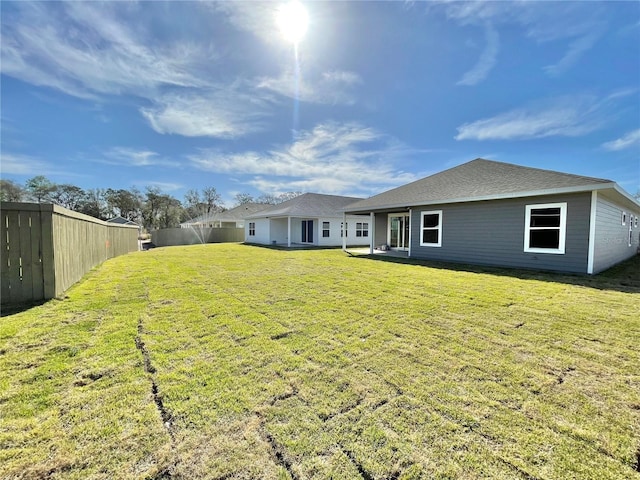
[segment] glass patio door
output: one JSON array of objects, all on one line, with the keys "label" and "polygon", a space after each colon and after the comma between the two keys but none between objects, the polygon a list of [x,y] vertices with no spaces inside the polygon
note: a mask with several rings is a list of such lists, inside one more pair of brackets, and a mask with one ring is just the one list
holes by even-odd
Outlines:
[{"label": "glass patio door", "polygon": [[313,234],[313,220],[304,220],[300,223],[302,224],[301,239],[301,243],[313,243],[314,239]]},{"label": "glass patio door", "polygon": [[409,246],[410,233],[409,228],[409,214],[391,214],[389,216],[388,243],[391,249],[408,250]]}]

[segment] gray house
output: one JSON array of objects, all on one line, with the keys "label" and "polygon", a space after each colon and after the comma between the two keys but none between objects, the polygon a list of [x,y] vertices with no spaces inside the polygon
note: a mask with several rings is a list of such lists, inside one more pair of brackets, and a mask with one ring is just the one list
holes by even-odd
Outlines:
[{"label": "gray house", "polygon": [[350,235],[358,245],[369,245],[369,219],[358,216],[346,215],[342,213],[346,206],[362,199],[358,198],[310,193],[306,193],[277,205],[271,206],[252,215],[247,216],[245,220],[245,242],[267,245],[300,246],[341,246],[343,237]]},{"label": "gray house", "polygon": [[408,257],[451,262],[593,274],[604,270],[636,254],[640,246],[640,203],[612,181],[519,166],[480,158],[464,164],[352,204],[345,209],[345,215],[366,215],[372,225],[370,251],[379,246],[405,252]]}]

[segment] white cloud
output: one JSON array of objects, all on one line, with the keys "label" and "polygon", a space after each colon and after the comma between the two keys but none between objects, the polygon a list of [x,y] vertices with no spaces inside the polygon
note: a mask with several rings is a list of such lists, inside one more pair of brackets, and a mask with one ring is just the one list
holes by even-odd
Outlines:
[{"label": "white cloud", "polygon": [[[106,101],[112,95],[132,96],[145,103],[138,109],[153,130],[161,134],[174,134],[191,137],[237,138],[266,128],[265,119],[271,112],[276,94],[321,104],[354,104],[353,87],[362,81],[356,73],[337,70],[316,74],[305,72],[296,93],[294,75],[289,71],[276,78],[258,78],[251,82],[242,82],[232,75],[217,68],[218,53],[207,41],[196,43],[192,41],[197,35],[179,37],[167,35],[164,39],[151,36],[154,30],[152,4],[141,5],[127,2],[14,2],[2,17],[1,44],[2,73],[36,85],[49,87],[79,98]],[[227,2],[213,6],[216,13],[225,12],[233,23],[258,35],[273,36],[276,3]],[[209,3],[194,7],[210,9]]]},{"label": "white cloud", "polygon": [[559,98],[526,107],[505,112],[492,117],[479,120],[461,125],[458,130],[455,140],[514,140],[540,138],[555,136],[575,137],[589,133],[599,128],[606,123],[613,114],[611,110],[616,100],[631,93],[631,91],[617,92],[602,99],[587,95],[578,95]]},{"label": "white cloud", "polygon": [[141,108],[140,111],[155,131],[162,134],[177,134],[191,137],[206,136],[227,139],[236,138],[265,128],[262,121],[267,114],[266,108],[268,101],[257,95],[253,95],[248,91],[241,92],[236,87],[191,91],[183,91],[179,93],[169,93],[158,98],[152,107]]},{"label": "white cloud", "polygon": [[310,190],[327,193],[362,192],[379,191],[380,185],[395,186],[415,180],[415,175],[398,170],[394,164],[413,152],[397,142],[372,129],[356,124],[327,123],[316,126],[312,131],[304,132],[292,143],[264,153],[250,151],[239,153],[226,154],[216,150],[203,150],[199,154],[190,156],[190,160],[197,168],[218,173],[251,175],[255,177],[249,182],[265,191]]},{"label": "white cloud", "polygon": [[475,85],[485,79],[496,64],[500,45],[498,32],[488,23],[485,29],[486,45],[477,63],[472,69],[465,73],[463,77],[457,84],[470,86]]},{"label": "white cloud", "polygon": [[51,164],[38,158],[27,155],[2,152],[0,156],[0,170],[2,174],[6,174],[25,175],[30,176],[51,174],[56,172]]},{"label": "white cloud", "polygon": [[287,70],[278,77],[264,77],[257,80],[256,85],[257,89],[265,89],[290,98],[298,99],[304,102],[335,105],[340,104],[351,105],[355,103],[355,96],[352,92],[353,87],[363,82],[361,77],[354,72],[340,71],[325,72],[318,76],[308,72],[297,77],[294,72]]},{"label": "white cloud", "polygon": [[163,192],[170,192],[179,190],[184,188],[185,186],[182,184],[167,182],[160,182],[153,180],[140,180],[133,182],[136,185],[145,185],[145,187],[156,187]]},{"label": "white cloud", "polygon": [[617,151],[633,147],[637,147],[640,146],[640,129],[636,129],[627,133],[618,139],[607,142],[602,145],[605,149],[613,151]]},{"label": "white cloud", "polygon": [[570,42],[569,47],[564,56],[555,64],[544,67],[545,72],[553,76],[560,75],[568,70],[579,61],[583,54],[592,48],[602,34],[602,28],[598,28],[583,35],[576,38]]},{"label": "white cloud", "polygon": [[114,147],[104,153],[105,163],[120,165],[139,167],[150,166],[167,166],[174,167],[179,165],[179,163],[161,157],[155,152],[147,150],[140,150],[124,147]]},{"label": "white cloud", "polygon": [[252,33],[265,42],[271,43],[278,39],[279,41],[279,36],[274,34],[278,29],[276,18],[277,13],[280,3],[272,1],[265,2],[255,1],[248,2],[242,1],[225,1],[209,4],[217,11],[226,14],[230,23],[238,29]]},{"label": "white cloud", "polygon": [[152,94],[155,88],[162,86],[201,86],[208,83],[193,73],[196,65],[211,61],[213,54],[209,49],[174,40],[169,45],[152,42],[134,28],[135,24],[119,21],[118,13],[129,5],[122,6],[117,3],[68,2],[58,4],[17,2],[15,11],[5,13],[2,22],[2,69],[3,73],[40,86],[46,86],[60,90],[70,95],[86,98],[104,94],[133,94],[147,97]]},{"label": "white cloud", "polygon": [[[502,2],[471,2],[445,1],[429,4],[428,11],[444,9],[446,16],[462,25],[486,25],[488,22],[497,27],[501,25],[516,26],[522,29],[524,35],[539,43],[556,42],[568,42],[563,55],[558,61],[543,68],[550,76],[559,75],[568,70],[582,58],[596,43],[606,30],[607,22],[606,9],[594,2],[554,2],[552,9],[547,2],[516,1]],[[485,65],[493,68],[489,38],[481,59],[485,58]],[[478,67],[483,64],[479,60]],[[495,49],[497,55],[497,45]]]}]

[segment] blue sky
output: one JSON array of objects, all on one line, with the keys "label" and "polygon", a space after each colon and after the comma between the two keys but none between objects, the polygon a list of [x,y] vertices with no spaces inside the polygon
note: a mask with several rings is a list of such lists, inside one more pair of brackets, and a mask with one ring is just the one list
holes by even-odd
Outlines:
[{"label": "blue sky", "polygon": [[366,197],[478,157],[614,180],[633,195],[640,187],[640,2],[303,2],[310,18],[307,33],[296,47],[280,33],[276,21],[279,2],[2,2],[1,177],[20,182],[40,173],[57,183],[70,183],[86,189],[156,186],[180,199],[186,190],[215,186],[229,207],[235,195],[301,191]]}]

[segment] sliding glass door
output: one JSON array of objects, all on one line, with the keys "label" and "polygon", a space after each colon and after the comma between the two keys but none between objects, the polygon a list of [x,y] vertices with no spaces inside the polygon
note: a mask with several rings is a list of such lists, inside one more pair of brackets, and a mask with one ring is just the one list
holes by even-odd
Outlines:
[{"label": "sliding glass door", "polygon": [[313,220],[302,220],[301,225],[302,225],[301,238],[301,243],[313,243],[314,239],[313,232]]},{"label": "sliding glass door", "polygon": [[388,218],[388,243],[390,248],[400,250],[408,250],[410,237],[409,222],[409,214],[390,214]]}]

